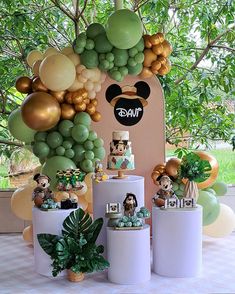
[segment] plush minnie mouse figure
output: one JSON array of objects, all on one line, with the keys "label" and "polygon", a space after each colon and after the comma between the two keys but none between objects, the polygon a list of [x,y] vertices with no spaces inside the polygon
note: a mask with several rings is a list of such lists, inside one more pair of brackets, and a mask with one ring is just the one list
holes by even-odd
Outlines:
[{"label": "plush minnie mouse figure", "polygon": [[49,199],[53,199],[54,201],[54,196],[52,192],[49,188],[50,184],[50,178],[47,176],[39,173],[35,175],[33,179],[37,182],[37,186],[34,190],[32,195],[32,199],[37,207],[41,207],[41,206],[45,200]]}]

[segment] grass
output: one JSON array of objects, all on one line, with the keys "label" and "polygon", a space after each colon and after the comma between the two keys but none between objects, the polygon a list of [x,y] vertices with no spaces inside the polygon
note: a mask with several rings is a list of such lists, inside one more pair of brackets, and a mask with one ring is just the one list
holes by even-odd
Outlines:
[{"label": "grass", "polygon": [[[220,149],[218,150],[214,150],[206,151],[210,154],[214,156],[217,160],[219,164],[219,174],[217,180],[225,182],[227,184],[235,184],[235,151],[233,151],[229,149]],[[169,150],[166,152],[167,156],[174,156],[174,150]]]}]

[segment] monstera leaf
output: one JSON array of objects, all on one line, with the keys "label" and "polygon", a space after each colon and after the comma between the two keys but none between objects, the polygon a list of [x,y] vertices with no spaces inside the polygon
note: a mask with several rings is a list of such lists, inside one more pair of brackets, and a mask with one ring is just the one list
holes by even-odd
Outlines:
[{"label": "monstera leaf", "polygon": [[47,254],[51,256],[55,253],[55,248],[58,241],[60,237],[56,235],[48,234],[39,234],[37,235],[38,241],[40,245]]}]

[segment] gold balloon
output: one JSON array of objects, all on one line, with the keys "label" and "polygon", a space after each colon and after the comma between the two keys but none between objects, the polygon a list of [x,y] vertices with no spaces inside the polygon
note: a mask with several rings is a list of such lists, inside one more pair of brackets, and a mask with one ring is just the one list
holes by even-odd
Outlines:
[{"label": "gold balloon", "polygon": [[155,61],[157,58],[156,54],[150,49],[145,49],[144,52],[144,64],[143,62],[144,67],[150,67],[153,61]]},{"label": "gold balloon", "polygon": [[155,74],[157,74],[159,69],[161,68],[161,62],[158,60],[157,60],[153,62],[151,67],[151,71]]},{"label": "gold balloon", "polygon": [[39,77],[35,77],[32,82],[32,88],[33,92],[39,92],[37,91],[44,92],[48,92],[48,88],[42,83]]},{"label": "gold balloon", "polygon": [[98,100],[95,98],[93,99],[91,99],[90,102],[91,103],[95,106],[99,105],[98,104]]},{"label": "gold balloon", "polygon": [[72,92],[68,92],[65,96],[65,99],[66,103],[71,104],[73,104],[73,93]]},{"label": "gold balloon", "polygon": [[143,36],[144,40],[145,49],[146,48],[151,48],[152,47],[152,43],[150,41],[150,35],[147,35],[147,34]]},{"label": "gold balloon", "polygon": [[86,108],[86,112],[90,115],[93,115],[96,111],[96,109],[94,105],[90,103],[91,104],[88,104]]},{"label": "gold balloon", "polygon": [[72,120],[74,117],[76,113],[75,109],[74,109],[73,105],[68,104],[64,103],[62,103],[61,106],[61,118],[63,119]]},{"label": "gold balloon", "polygon": [[168,72],[169,74],[170,68],[171,67],[167,67],[167,66],[162,64],[160,69],[158,70],[158,74],[164,76],[162,75],[166,75]]},{"label": "gold balloon", "polygon": [[158,32],[156,35],[157,35],[160,40],[161,44],[164,40],[164,36],[163,33]]},{"label": "gold balloon", "polygon": [[163,50],[163,47],[161,43],[158,44],[153,46],[152,49],[153,53],[157,55],[158,55],[162,54]]},{"label": "gold balloon", "polygon": [[84,99],[84,103],[88,105],[90,103],[90,99],[89,98],[85,98],[87,99]]},{"label": "gold balloon", "polygon": [[80,207],[84,210],[86,210],[88,207],[88,203],[84,197],[85,196],[79,196],[78,199],[78,207]]},{"label": "gold balloon", "polygon": [[162,56],[158,56],[157,59],[158,63],[159,61],[160,63],[165,65],[167,63],[167,59],[166,58]]},{"label": "gold balloon", "polygon": [[88,98],[88,93],[86,89],[82,88],[83,89],[79,89],[77,92],[78,94],[82,96],[83,100],[84,99]]},{"label": "gold balloon", "polygon": [[72,101],[74,104],[78,104],[83,102],[83,98],[82,95],[78,94],[80,93],[75,92],[72,96]]},{"label": "gold balloon", "polygon": [[151,175],[151,177],[153,181],[154,184],[157,184],[157,178],[162,174],[158,171],[153,171]]},{"label": "gold balloon", "polygon": [[163,163],[164,164],[159,164],[155,166],[151,175],[152,179],[154,183],[154,184],[158,185],[158,183],[157,178],[161,175],[165,173],[165,164]]},{"label": "gold balloon", "polygon": [[101,116],[100,112],[96,111],[95,113],[91,115],[91,119],[95,122],[99,122],[101,120]]},{"label": "gold balloon", "polygon": [[164,40],[162,43],[163,48],[163,52],[160,54],[164,57],[168,57],[172,52],[172,48],[170,44],[167,40]]},{"label": "gold balloon", "polygon": [[73,64],[76,66],[80,64],[80,59],[79,55],[73,52],[74,53],[72,53],[66,56],[73,62]]},{"label": "gold balloon", "polygon": [[178,169],[181,163],[181,160],[178,158],[172,158],[167,161],[165,169],[166,169],[166,173],[170,176],[175,177],[173,178],[177,178],[178,174]]},{"label": "gold balloon", "polygon": [[152,77],[153,75],[152,71],[147,67],[143,67],[143,68],[140,74],[140,77],[143,78],[143,79]]},{"label": "gold balloon", "polygon": [[33,226],[31,225],[27,227],[23,230],[23,235],[22,233],[23,237],[24,241],[25,241],[29,243],[33,243]]},{"label": "gold balloon", "polygon": [[25,93],[24,94],[31,92],[31,84],[32,82],[30,78],[26,76],[23,76],[19,77],[16,81],[15,86],[17,90],[21,93]]},{"label": "gold balloon", "polygon": [[82,112],[86,110],[86,105],[83,101],[82,103],[77,104],[76,103],[74,107],[75,107],[76,112]]},{"label": "gold balloon", "polygon": [[88,203],[87,210],[88,213],[91,214],[93,213],[93,204],[92,203]]},{"label": "gold balloon", "polygon": [[52,91],[48,92],[54,97],[56,98],[56,99],[59,103],[63,103],[64,102],[64,98],[66,93],[66,91]]},{"label": "gold balloon", "polygon": [[27,184],[27,185],[22,186],[16,190],[13,194],[11,198],[11,209],[14,214],[19,218],[23,220],[32,220],[32,209],[34,205],[34,203],[32,200],[32,194],[36,184],[32,185]]},{"label": "gold balloon", "polygon": [[56,125],[60,119],[61,112],[60,105],[54,97],[47,93],[43,92],[36,92],[27,96],[23,102],[21,107],[22,117],[27,126],[35,130],[40,131],[44,131],[50,129]]},{"label": "gold balloon", "polygon": [[149,41],[150,41],[152,45],[156,45],[160,43],[160,38],[157,34],[153,34],[155,35],[150,36]]}]

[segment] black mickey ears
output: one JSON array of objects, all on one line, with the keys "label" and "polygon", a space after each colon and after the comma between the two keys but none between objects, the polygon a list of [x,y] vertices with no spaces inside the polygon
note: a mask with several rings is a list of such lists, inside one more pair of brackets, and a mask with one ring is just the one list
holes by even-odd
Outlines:
[{"label": "black mickey ears", "polygon": [[110,85],[107,89],[105,94],[106,98],[106,100],[110,103],[112,99],[116,97],[117,96],[122,94],[122,90],[120,86],[116,84],[114,84]]},{"label": "black mickey ears", "polygon": [[141,97],[145,99],[147,99],[149,97],[150,93],[150,89],[149,85],[145,82],[144,81],[140,81],[138,82],[133,86],[136,87],[137,91],[137,93],[136,94]]}]

